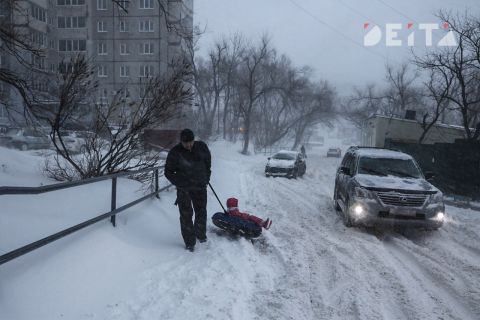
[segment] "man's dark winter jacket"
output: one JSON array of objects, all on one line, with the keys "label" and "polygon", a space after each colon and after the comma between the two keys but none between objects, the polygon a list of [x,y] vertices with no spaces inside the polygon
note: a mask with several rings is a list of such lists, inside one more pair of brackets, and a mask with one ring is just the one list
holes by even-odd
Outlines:
[{"label": "man's dark winter jacket", "polygon": [[209,183],[211,172],[211,154],[206,144],[201,141],[195,141],[191,151],[184,148],[181,143],[172,148],[168,154],[165,166],[165,175],[167,179],[179,189],[188,189],[186,190],[205,188]]}]

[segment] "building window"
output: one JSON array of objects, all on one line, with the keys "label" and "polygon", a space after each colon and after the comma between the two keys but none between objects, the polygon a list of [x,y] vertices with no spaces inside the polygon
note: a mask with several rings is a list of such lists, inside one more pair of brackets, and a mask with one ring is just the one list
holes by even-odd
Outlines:
[{"label": "building window", "polygon": [[45,33],[33,30],[31,30],[31,38],[32,42],[39,46],[44,47],[46,47],[48,42],[47,39],[47,37]]},{"label": "building window", "polygon": [[142,32],[153,32],[153,22],[154,21],[150,20],[139,21],[139,31]]},{"label": "building window", "polygon": [[129,98],[130,94],[128,88],[123,88],[117,91],[117,93],[118,97],[122,99],[126,99]]},{"label": "building window", "polygon": [[152,9],[154,8],[154,4],[153,0],[139,0],[139,8],[142,9]]},{"label": "building window", "polygon": [[70,29],[85,28],[86,26],[86,18],[81,16],[77,17],[65,17],[59,16],[57,19],[57,27],[61,29]]},{"label": "building window", "polygon": [[140,77],[152,77],[153,75],[154,69],[152,65],[141,65],[140,68]]},{"label": "building window", "polygon": [[45,59],[45,58],[37,56],[33,54],[32,54],[31,58],[32,64],[36,69],[45,70],[46,70]]},{"label": "building window", "polygon": [[140,44],[140,53],[145,55],[149,55],[154,54],[154,43],[150,42],[147,42]]},{"label": "building window", "polygon": [[107,10],[107,0],[97,0],[97,10]]},{"label": "building window", "polygon": [[[8,113],[5,106],[1,105],[0,106],[0,118],[8,118]],[[0,83],[0,93],[2,93],[4,92],[4,88],[3,83]],[[3,127],[1,132],[4,133],[6,133],[7,129],[4,127]]]},{"label": "building window", "polygon": [[129,77],[130,75],[130,70],[129,66],[123,65],[121,66],[120,67],[120,77]]},{"label": "building window", "polygon": [[58,6],[73,5],[85,5],[85,0],[57,0],[57,4]]},{"label": "building window", "polygon": [[107,55],[107,47],[105,42],[100,42],[99,44],[98,42],[97,49],[98,55]]},{"label": "building window", "polygon": [[99,65],[98,68],[98,77],[107,77],[107,69],[105,65]]},{"label": "building window", "polygon": [[129,55],[130,53],[129,54],[128,44],[126,43],[120,43],[120,54],[123,55]]},{"label": "building window", "polygon": [[127,21],[123,20],[121,20],[119,24],[119,31],[122,32],[129,32],[129,25]]},{"label": "building window", "polygon": [[97,31],[100,32],[107,32],[106,27],[106,23],[102,20],[97,22]]},{"label": "building window", "polygon": [[47,10],[41,7],[34,4],[31,4],[31,14],[34,19],[35,17],[35,19],[46,23],[47,21]]},{"label": "building window", "polygon": [[62,62],[58,64],[58,68],[57,70],[62,74],[64,74],[73,73],[74,69],[74,66],[70,63],[66,63]]},{"label": "building window", "polygon": [[119,0],[118,3],[123,9],[128,9],[130,4],[130,1],[132,0]]},{"label": "building window", "polygon": [[86,51],[86,40],[59,40],[59,44],[58,49],[61,52],[71,52]]}]

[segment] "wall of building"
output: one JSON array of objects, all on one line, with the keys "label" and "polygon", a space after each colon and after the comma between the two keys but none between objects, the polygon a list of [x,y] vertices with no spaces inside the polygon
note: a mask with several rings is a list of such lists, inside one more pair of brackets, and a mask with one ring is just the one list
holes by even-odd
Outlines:
[{"label": "wall of building", "polygon": [[[395,141],[407,143],[418,143],[423,131],[420,123],[414,120],[410,120],[377,116],[367,120],[363,131],[362,140],[362,144],[366,146],[383,147],[385,146],[385,140],[388,139]],[[444,143],[453,143],[457,139],[464,139],[464,132],[463,128],[440,124],[435,124],[429,131],[422,142],[423,144]]]},{"label": "wall of building", "polygon": [[[38,32],[46,36],[45,55],[41,65],[54,76],[61,61],[67,62],[75,55],[83,53],[95,63],[99,91],[96,95],[97,102],[109,103],[121,89],[128,100],[138,100],[141,93],[141,85],[145,80],[145,76],[167,75],[169,62],[180,55],[185,46],[183,35],[167,29],[166,17],[157,0],[130,0],[126,12],[108,0],[28,0],[21,3],[29,13],[30,33]],[[179,26],[181,30],[191,35],[193,20],[193,0],[161,0],[161,4],[168,10],[169,19]],[[45,22],[33,18],[33,6],[46,12]],[[46,74],[35,74],[28,70],[24,70],[26,75],[38,77],[37,82],[45,85],[48,81],[38,81]],[[18,68],[18,63],[7,58],[2,60],[3,64],[8,63],[10,68]],[[17,17],[16,21],[26,21],[27,17]],[[8,101],[14,101],[16,97],[10,94]]]}]

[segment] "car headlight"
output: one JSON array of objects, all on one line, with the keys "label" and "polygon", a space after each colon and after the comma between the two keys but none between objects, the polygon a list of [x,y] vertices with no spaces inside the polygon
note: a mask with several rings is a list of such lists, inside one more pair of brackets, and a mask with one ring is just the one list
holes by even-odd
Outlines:
[{"label": "car headlight", "polygon": [[443,203],[443,193],[439,191],[430,196],[430,202],[433,203]]},{"label": "car headlight", "polygon": [[439,212],[435,215],[435,219],[439,221],[443,221],[445,217],[445,213],[440,211],[441,212]]},{"label": "car headlight", "polygon": [[355,187],[355,197],[358,198],[374,199],[373,193],[371,191],[361,187]]},{"label": "car headlight", "polygon": [[363,218],[366,212],[365,208],[363,206],[359,204],[356,204],[352,206],[350,210],[351,213],[354,218],[357,219]]}]

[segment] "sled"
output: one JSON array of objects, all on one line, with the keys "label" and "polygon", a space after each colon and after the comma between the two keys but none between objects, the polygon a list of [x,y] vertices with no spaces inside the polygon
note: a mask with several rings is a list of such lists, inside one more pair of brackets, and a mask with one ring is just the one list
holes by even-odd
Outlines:
[{"label": "sled", "polygon": [[232,216],[222,212],[217,212],[212,216],[212,220],[213,224],[219,228],[224,230],[231,234],[235,235],[239,235],[248,238],[255,238],[259,237],[262,233],[262,228],[253,222],[242,219],[238,217]]}]

